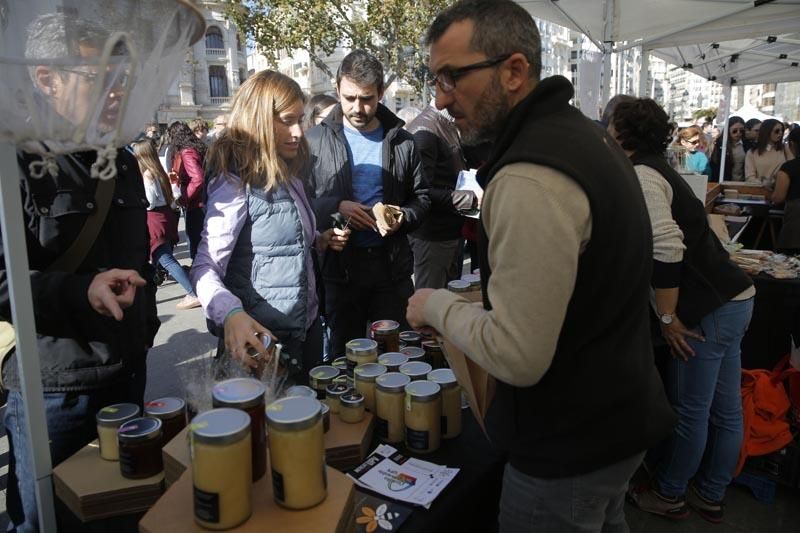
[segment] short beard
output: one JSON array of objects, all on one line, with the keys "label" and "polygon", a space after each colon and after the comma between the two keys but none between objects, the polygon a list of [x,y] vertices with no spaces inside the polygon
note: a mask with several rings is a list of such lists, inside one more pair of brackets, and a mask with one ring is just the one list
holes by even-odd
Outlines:
[{"label": "short beard", "polygon": [[496,139],[510,111],[510,107],[499,80],[499,75],[495,74],[492,78],[490,85],[483,92],[474,110],[474,128],[470,128],[462,132],[462,142],[467,145],[475,145],[485,142],[491,142]]}]

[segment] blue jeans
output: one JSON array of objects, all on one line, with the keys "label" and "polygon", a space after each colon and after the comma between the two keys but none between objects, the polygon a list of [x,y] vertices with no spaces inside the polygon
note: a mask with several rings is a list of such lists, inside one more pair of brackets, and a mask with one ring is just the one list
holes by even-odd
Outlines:
[{"label": "blue jeans", "polygon": [[168,243],[164,243],[153,252],[153,260],[165,268],[169,273],[182,287],[190,296],[196,296],[188,275],[173,255],[173,247]]},{"label": "blue jeans", "polygon": [[[131,388],[119,387],[81,393],[44,393],[44,400],[50,443],[51,460],[54,467],[68,458],[97,437],[95,417],[98,410],[110,404],[131,401],[141,405],[142,397],[132,398],[130,390],[140,388],[131,382]],[[32,446],[28,439],[24,404],[21,392],[11,390],[8,397],[4,422],[9,441],[10,453],[6,501],[7,511],[11,520],[8,531],[29,532],[37,532],[39,528],[35,494],[35,479],[32,461]],[[57,519],[60,531],[82,531],[81,522],[55,497]]]},{"label": "blue jeans", "polygon": [[599,533],[625,533],[629,531],[624,514],[624,503],[628,482],[640,464],[644,456],[643,452],[622,461],[583,475],[559,479],[543,479],[529,476],[517,470],[508,463],[505,468],[500,504],[499,523],[499,533]]},{"label": "blue jeans", "polygon": [[712,501],[721,501],[734,473],[743,435],[743,422],[741,392],[741,342],[749,324],[753,308],[753,298],[742,301],[731,301],[704,317],[696,330],[706,338],[705,342],[686,338],[696,355],[687,361],[672,357],[667,370],[666,391],[672,406],[679,417],[678,424],[665,446],[656,471],[656,478],[660,492],[666,497],[678,497],[685,493],[689,481],[693,476],[695,486],[702,496]]}]

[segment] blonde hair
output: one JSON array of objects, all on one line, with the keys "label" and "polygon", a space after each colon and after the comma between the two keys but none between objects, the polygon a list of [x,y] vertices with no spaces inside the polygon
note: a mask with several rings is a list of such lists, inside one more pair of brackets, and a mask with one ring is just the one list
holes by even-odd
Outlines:
[{"label": "blonde hair", "polygon": [[277,149],[275,123],[280,114],[298,102],[305,104],[305,96],[298,84],[290,78],[278,72],[264,70],[250,77],[241,85],[233,99],[226,129],[210,148],[206,158],[207,169],[212,177],[238,175],[243,185],[271,190],[280,185],[286,185],[293,176],[298,176],[306,166],[309,150],[305,138],[301,137],[298,153],[294,159],[287,161],[280,157]]},{"label": "blonde hair", "polygon": [[145,171],[149,171],[159,183],[168,206],[172,206],[174,202],[174,198],[168,177],[159,160],[156,149],[152,141],[148,139],[144,139],[133,143],[133,152],[138,162],[139,168],[142,175],[144,177]]}]

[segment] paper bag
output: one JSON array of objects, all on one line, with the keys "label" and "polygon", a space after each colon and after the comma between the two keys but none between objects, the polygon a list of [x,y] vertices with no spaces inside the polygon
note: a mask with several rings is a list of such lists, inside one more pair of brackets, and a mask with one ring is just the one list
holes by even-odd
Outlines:
[{"label": "paper bag", "polygon": [[[484,421],[495,392],[495,380],[490,374],[470,359],[452,343],[439,335],[437,339],[452,370],[466,397],[472,411],[482,430],[487,434]],[[473,302],[481,302],[480,290],[458,294]]]},{"label": "paper bag", "polygon": [[400,208],[396,206],[384,204],[381,202],[377,202],[372,209],[381,237],[386,236],[392,226],[403,221],[403,214]]}]

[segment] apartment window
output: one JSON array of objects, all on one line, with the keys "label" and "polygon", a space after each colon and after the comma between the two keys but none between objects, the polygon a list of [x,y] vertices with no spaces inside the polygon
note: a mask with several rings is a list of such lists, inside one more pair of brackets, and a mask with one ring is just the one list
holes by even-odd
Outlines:
[{"label": "apartment window", "polygon": [[240,36],[237,33],[236,37],[237,51],[241,52],[242,50],[242,45]]},{"label": "apartment window", "polygon": [[247,78],[248,77],[247,72],[244,68],[240,68],[239,71],[239,77],[240,83],[243,83]]},{"label": "apartment window", "polygon": [[226,70],[224,66],[209,66],[209,93],[210,97],[228,97],[229,95]]},{"label": "apartment window", "polygon": [[210,26],[207,31],[205,38],[205,45],[207,49],[224,49],[224,42],[222,32],[219,28],[215,26]]}]

